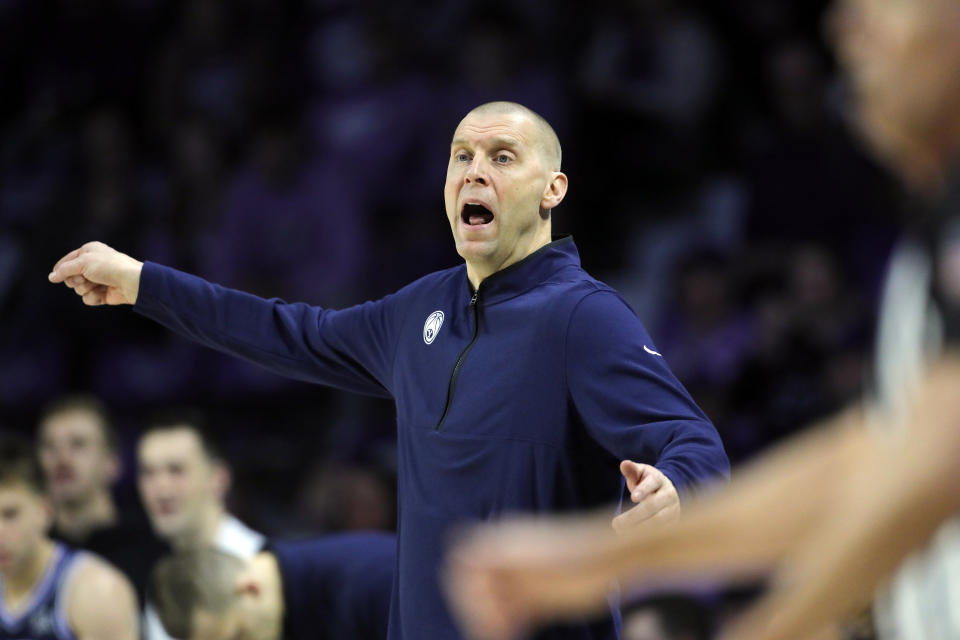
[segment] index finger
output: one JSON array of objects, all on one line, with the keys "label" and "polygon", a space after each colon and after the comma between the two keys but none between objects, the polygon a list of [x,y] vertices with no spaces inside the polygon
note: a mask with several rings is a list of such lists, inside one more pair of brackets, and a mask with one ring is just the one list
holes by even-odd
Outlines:
[{"label": "index finger", "polygon": [[72,276],[82,275],[84,267],[86,263],[79,254],[74,259],[61,261],[54,269],[48,277],[51,282],[61,282]]},{"label": "index finger", "polygon": [[647,465],[635,462],[631,460],[623,460],[620,464],[620,471],[626,481],[628,491],[632,493],[643,478],[646,471]]},{"label": "index finger", "polygon": [[83,247],[80,247],[71,251],[59,259],[52,269],[54,270],[64,262],[74,259],[80,255]]}]

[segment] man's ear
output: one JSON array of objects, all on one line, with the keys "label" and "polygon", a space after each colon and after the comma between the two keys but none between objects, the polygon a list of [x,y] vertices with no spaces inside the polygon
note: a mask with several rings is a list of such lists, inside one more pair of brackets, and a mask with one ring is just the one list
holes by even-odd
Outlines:
[{"label": "man's ear", "polygon": [[214,465],[213,472],[214,491],[221,502],[225,500],[230,488],[232,481],[232,474],[228,465],[218,460]]},{"label": "man's ear", "polygon": [[249,572],[242,572],[237,578],[235,585],[235,594],[240,595],[247,594],[256,597],[262,594],[262,586],[257,578]]},{"label": "man's ear", "polygon": [[568,178],[563,172],[552,172],[543,193],[540,205],[541,210],[549,211],[559,205],[565,196],[568,185]]}]

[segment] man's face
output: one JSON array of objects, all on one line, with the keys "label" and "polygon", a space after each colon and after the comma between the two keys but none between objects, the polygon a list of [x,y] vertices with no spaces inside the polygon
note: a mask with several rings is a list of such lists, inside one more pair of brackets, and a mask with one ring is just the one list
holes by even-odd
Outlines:
[{"label": "man's face", "polygon": [[77,409],[52,415],[40,426],[39,443],[39,458],[53,502],[58,504],[85,500],[98,491],[108,490],[117,477],[119,465],[116,455],[109,449],[105,440],[103,428],[97,416],[88,411]]},{"label": "man's face", "polygon": [[18,482],[0,485],[0,575],[9,575],[18,573],[41,541],[50,523],[50,511],[44,497],[31,488]]},{"label": "man's face", "polygon": [[520,113],[498,114],[470,113],[457,127],[451,147],[444,192],[446,211],[459,254],[470,264],[481,266],[484,271],[494,272],[524,257],[539,247],[535,245],[542,225],[541,208],[548,186],[554,174],[546,164],[542,147],[542,133],[529,117]]},{"label": "man's face", "polygon": [[204,526],[204,517],[222,501],[222,489],[217,480],[217,465],[208,458],[196,433],[191,428],[174,428],[152,431],[142,438],[138,448],[138,483],[142,501],[155,531],[163,538],[183,536],[193,537]]},{"label": "man's face", "polygon": [[852,81],[858,98],[862,124],[869,139],[885,157],[896,162],[910,149],[940,145],[945,131],[957,131],[960,114],[960,16],[960,0],[837,0],[832,16],[833,34],[838,55]]}]

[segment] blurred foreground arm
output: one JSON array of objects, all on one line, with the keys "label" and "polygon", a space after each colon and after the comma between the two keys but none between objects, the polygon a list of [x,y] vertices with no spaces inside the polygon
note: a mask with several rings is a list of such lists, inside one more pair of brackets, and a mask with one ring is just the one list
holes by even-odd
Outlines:
[{"label": "blurred foreground arm", "polygon": [[659,526],[652,523],[625,528],[619,537],[612,531],[608,517],[528,519],[482,526],[471,531],[451,552],[447,578],[448,594],[466,630],[477,638],[509,638],[546,619],[575,617],[605,609],[612,580],[622,578],[634,583],[657,574],[698,573],[750,575],[771,565],[816,525],[828,502],[828,496],[847,468],[844,463],[868,439],[860,410],[853,410],[773,451],[739,474],[727,489],[691,503],[677,521]]},{"label": "blurred foreground arm", "polygon": [[48,277],[49,281],[55,283],[63,283],[82,297],[84,303],[91,306],[104,305],[135,304],[138,293],[142,263],[100,242],[90,242],[62,257],[53,268]]},{"label": "blurred foreground arm", "polygon": [[960,354],[953,353],[939,361],[925,381],[916,403],[917,408],[905,432],[892,439],[880,441],[849,462],[855,464],[846,483],[838,488],[830,518],[791,552],[790,560],[779,570],[773,591],[727,634],[727,638],[765,640],[801,637],[868,604],[875,590],[911,551],[923,545],[943,521],[960,511],[960,487],[955,476],[960,453]]},{"label": "blurred foreground arm", "polygon": [[610,532],[604,519],[519,521],[477,528],[451,553],[448,590],[466,630],[478,638],[508,638],[546,619],[572,617],[604,609],[611,580],[617,577],[635,583],[667,574],[743,576],[776,567],[775,585],[770,595],[729,632],[729,638],[763,640],[802,638],[855,611],[869,601],[876,587],[910,551],[924,543],[939,524],[960,508],[960,490],[954,476],[960,454],[960,360],[955,354],[933,368],[922,389],[907,431],[890,438],[876,437],[863,428],[859,412],[852,412],[775,450],[747,469],[724,491],[690,506],[676,523],[632,529],[619,537]]}]

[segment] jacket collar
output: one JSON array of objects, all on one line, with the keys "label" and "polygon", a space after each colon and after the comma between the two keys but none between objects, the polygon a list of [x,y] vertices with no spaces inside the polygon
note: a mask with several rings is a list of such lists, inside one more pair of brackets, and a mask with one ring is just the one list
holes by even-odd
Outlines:
[{"label": "jacket collar", "polygon": [[[572,236],[567,235],[556,239],[515,263],[491,275],[482,281],[479,287],[479,302],[482,304],[495,302],[511,298],[547,281],[555,274],[565,268],[580,268],[580,258]],[[468,281],[468,290],[473,294],[473,290]],[[464,268],[464,278],[466,281],[466,272]]]}]

